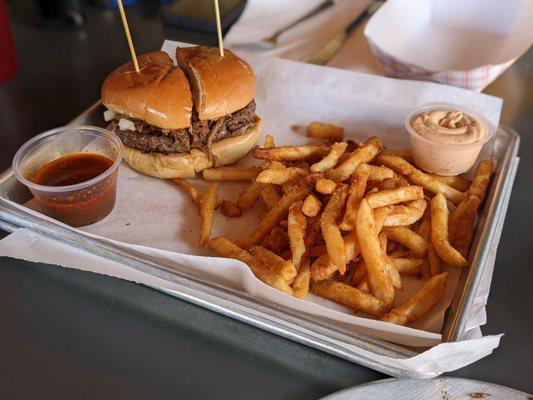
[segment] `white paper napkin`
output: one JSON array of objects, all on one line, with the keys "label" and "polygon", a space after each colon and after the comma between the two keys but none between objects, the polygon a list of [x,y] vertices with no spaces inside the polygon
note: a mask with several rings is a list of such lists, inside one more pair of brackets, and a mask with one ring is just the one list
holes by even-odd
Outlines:
[{"label": "white paper napkin", "polygon": [[[307,2],[278,2],[274,1],[272,7],[277,6],[275,12],[271,8],[270,2],[263,0],[251,0],[247,6],[243,15],[232,27],[225,37],[224,42],[228,47],[242,52],[259,53],[266,56],[283,58],[298,61],[306,61],[312,57],[340,33],[353,21],[367,9],[372,0],[335,0],[334,4],[328,8],[282,33],[279,37],[275,48],[267,50],[262,46],[257,45],[258,38],[263,39],[271,36],[278,31],[278,26],[288,26],[278,23],[279,18],[286,18],[284,14],[295,15],[297,9],[300,16],[305,14],[303,3],[308,7]],[[268,4],[269,13],[264,13],[265,4]],[[268,28],[271,24],[277,28]]]}]

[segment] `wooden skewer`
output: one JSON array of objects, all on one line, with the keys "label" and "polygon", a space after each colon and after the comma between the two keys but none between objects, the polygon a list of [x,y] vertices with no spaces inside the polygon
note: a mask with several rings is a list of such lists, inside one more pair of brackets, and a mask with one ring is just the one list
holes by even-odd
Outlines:
[{"label": "wooden skewer", "polygon": [[135,70],[138,73],[140,73],[140,70],[135,50],[131,36],[126,16],[123,5],[122,0],[117,0],[118,6],[125,32],[130,51],[132,58]]},{"label": "wooden skewer", "polygon": [[224,57],[224,51],[223,44],[222,31],[220,17],[219,4],[218,0],[214,0],[216,19],[218,40],[220,57]]}]

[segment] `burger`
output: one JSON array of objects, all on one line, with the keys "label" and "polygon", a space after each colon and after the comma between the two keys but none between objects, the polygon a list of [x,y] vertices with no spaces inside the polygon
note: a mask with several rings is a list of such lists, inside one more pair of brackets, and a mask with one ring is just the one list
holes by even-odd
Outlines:
[{"label": "burger", "polygon": [[140,73],[136,72],[131,62],[119,67],[108,75],[103,84],[101,92],[102,102],[107,109],[104,113],[104,119],[110,123],[109,129],[119,136],[124,145],[124,160],[134,169],[144,174],[160,178],[190,178],[206,168],[230,164],[244,157],[255,144],[260,134],[262,125],[261,119],[256,115],[254,98],[256,83],[253,71],[247,63],[228,50],[224,50],[224,57],[220,57],[218,49],[213,47],[196,46],[176,49],[177,67],[167,53],[160,51],[138,56]]}]

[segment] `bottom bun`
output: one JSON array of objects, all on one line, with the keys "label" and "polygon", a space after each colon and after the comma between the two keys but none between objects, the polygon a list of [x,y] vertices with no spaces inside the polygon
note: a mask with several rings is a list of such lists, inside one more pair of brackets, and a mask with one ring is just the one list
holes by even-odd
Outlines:
[{"label": "bottom bun", "polygon": [[124,145],[123,157],[127,164],[134,169],[144,174],[155,177],[164,179],[177,178],[194,178],[196,174],[206,168],[230,164],[235,162],[244,157],[256,143],[260,135],[262,128],[262,122],[259,117],[254,125],[246,128],[247,132],[242,135],[226,138],[212,144],[211,148],[216,160],[216,166],[205,151],[194,149],[189,153],[184,153],[164,154],[153,152],[144,152]]}]

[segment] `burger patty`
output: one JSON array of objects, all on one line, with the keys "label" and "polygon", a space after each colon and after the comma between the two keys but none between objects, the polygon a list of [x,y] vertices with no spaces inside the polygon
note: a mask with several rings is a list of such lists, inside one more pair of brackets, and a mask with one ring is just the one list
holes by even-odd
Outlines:
[{"label": "burger patty", "polygon": [[255,122],[257,118],[255,111],[256,103],[253,99],[246,107],[233,113],[215,120],[209,120],[203,121],[198,119],[197,113],[193,111],[191,123],[191,127],[174,130],[165,130],[138,120],[132,120],[136,130],[120,130],[118,122],[121,118],[118,114],[113,123],[113,129],[125,145],[146,152],[156,152],[165,154],[174,153],[188,153],[192,149],[198,149],[210,152],[211,143],[233,136],[237,136],[243,133],[240,129]]}]

